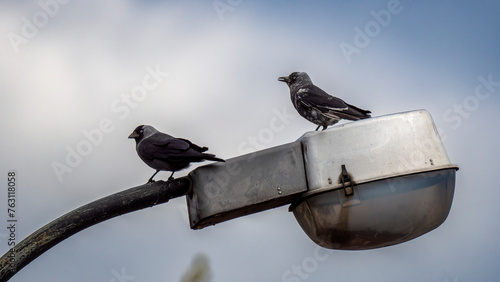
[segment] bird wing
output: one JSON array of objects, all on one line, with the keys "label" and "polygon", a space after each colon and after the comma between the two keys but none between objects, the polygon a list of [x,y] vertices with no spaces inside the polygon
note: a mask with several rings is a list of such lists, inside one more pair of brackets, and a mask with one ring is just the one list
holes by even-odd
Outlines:
[{"label": "bird wing", "polygon": [[176,139],[181,140],[188,143],[190,146],[190,147],[199,152],[204,152],[208,150],[208,147],[201,147],[197,145],[186,139],[178,138]]},{"label": "bird wing", "polygon": [[141,142],[137,149],[142,156],[149,159],[158,159],[170,162],[181,161],[198,161],[203,158],[210,159],[215,159],[214,155],[201,153],[208,150],[208,148],[199,146],[186,139],[176,138],[166,134],[159,132],[149,137]]},{"label": "bird wing", "polygon": [[324,91],[320,88],[314,85],[309,85],[298,90],[297,93],[299,103],[308,108],[313,109],[330,118],[338,118],[338,117],[350,119],[357,118],[361,118],[365,116],[370,111],[366,111],[353,106],[346,103],[341,99],[330,95]]},{"label": "bird wing", "polygon": [[186,142],[185,140],[179,139],[163,133],[159,132],[150,136],[142,141],[138,147],[141,155],[147,158],[158,158],[162,159],[170,157],[187,151],[190,147],[190,142]]},{"label": "bird wing", "polygon": [[348,110],[348,106],[344,101],[339,98],[331,96],[324,91],[318,87],[313,85],[309,85],[298,90],[296,96],[297,94],[297,102],[303,106],[307,108],[316,110],[317,112],[326,113],[330,111],[335,111],[335,112]]}]

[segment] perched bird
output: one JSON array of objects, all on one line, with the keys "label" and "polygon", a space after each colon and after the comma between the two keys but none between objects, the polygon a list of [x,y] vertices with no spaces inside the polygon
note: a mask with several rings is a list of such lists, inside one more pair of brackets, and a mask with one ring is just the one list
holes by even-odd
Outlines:
[{"label": "perched bird", "polygon": [[293,105],[300,115],[313,123],[318,125],[316,132],[322,125],[324,131],[329,126],[337,123],[340,119],[355,120],[369,118],[371,112],[346,103],[342,99],[332,96],[313,84],[307,73],[303,72],[294,72],[287,76],[278,78],[279,81],[286,82],[290,90],[290,94]]},{"label": "perched bird", "polygon": [[139,156],[146,164],[156,170],[147,183],[154,182],[153,177],[161,170],[172,172],[168,180],[172,180],[174,172],[187,168],[191,162],[201,162],[205,160],[224,162],[224,160],[216,157],[212,154],[204,153],[208,148],[199,146],[186,139],[176,138],[164,133],[157,131],[154,127],[147,125],[140,125],[130,134],[128,138],[133,138],[136,142],[136,149]]}]

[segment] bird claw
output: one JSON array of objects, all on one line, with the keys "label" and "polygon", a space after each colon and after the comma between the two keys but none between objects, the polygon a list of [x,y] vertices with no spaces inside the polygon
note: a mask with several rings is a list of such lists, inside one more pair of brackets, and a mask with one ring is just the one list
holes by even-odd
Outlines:
[{"label": "bird claw", "polygon": [[155,180],[151,179],[150,178],[146,184],[157,182]]},{"label": "bird claw", "polygon": [[170,182],[174,180],[174,179],[171,175],[167,180],[167,182]]}]

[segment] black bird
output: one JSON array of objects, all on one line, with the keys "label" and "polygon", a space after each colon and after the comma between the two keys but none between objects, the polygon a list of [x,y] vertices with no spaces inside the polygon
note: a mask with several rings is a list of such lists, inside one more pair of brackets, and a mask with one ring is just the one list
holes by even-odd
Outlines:
[{"label": "black bird", "polygon": [[369,118],[371,112],[346,103],[342,99],[332,96],[313,84],[307,73],[303,72],[294,72],[287,76],[278,78],[279,81],[286,82],[290,89],[290,94],[293,105],[301,116],[313,123],[318,125],[316,132],[322,125],[324,131],[329,126],[337,123],[340,119],[355,120]]},{"label": "black bird", "polygon": [[153,177],[161,170],[172,172],[168,180],[172,180],[174,172],[187,168],[191,162],[201,162],[205,160],[224,162],[224,160],[216,157],[212,154],[204,153],[208,148],[199,146],[186,139],[176,138],[164,133],[157,131],[154,127],[147,125],[140,125],[130,134],[128,138],[133,138],[136,142],[136,149],[139,156],[147,165],[157,170],[147,182],[154,182]]}]

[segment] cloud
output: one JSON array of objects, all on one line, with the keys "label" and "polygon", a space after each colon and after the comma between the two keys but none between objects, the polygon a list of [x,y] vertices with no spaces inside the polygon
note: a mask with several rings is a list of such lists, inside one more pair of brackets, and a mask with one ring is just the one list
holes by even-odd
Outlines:
[{"label": "cloud", "polygon": [[[21,33],[24,17],[29,20],[42,9],[37,2],[4,3],[0,16],[0,54],[0,118],[2,122],[1,170],[18,169],[20,177],[19,208],[20,220],[19,239],[60,215],[87,202],[142,183],[153,173],[136,155],[133,142],[125,137],[139,124],[149,123],[161,130],[209,147],[211,151],[224,158],[238,156],[241,144],[269,129],[277,110],[298,116],[258,145],[266,148],[294,141],[314,126],[299,117],[291,106],[288,89],[276,79],[293,71],[307,71],[318,86],[350,102],[373,111],[374,116],[421,108],[429,109],[436,123],[448,136],[445,145],[452,160],[460,165],[454,204],[448,220],[436,230],[405,244],[366,252],[335,251],[310,274],[312,279],[387,280],[465,281],[476,274],[474,268],[466,268],[474,257],[485,281],[499,273],[492,263],[499,258],[493,251],[497,226],[494,222],[496,186],[491,175],[497,169],[495,145],[498,138],[493,117],[499,102],[496,91],[454,129],[443,117],[443,113],[473,94],[480,75],[500,79],[495,65],[498,55],[493,46],[499,45],[492,29],[497,21],[489,4],[474,4],[474,15],[469,4],[452,5],[448,3],[430,4],[402,1],[404,8],[348,65],[339,47],[341,41],[352,42],[356,26],[362,27],[373,18],[370,13],[387,7],[388,1],[353,3],[252,2],[242,1],[221,19],[211,2],[145,1],[68,2],[25,44],[20,45],[16,55],[6,35],[10,32]],[[132,276],[138,281],[156,280],[171,276],[180,277],[194,254],[203,253],[210,257],[210,266],[217,281],[280,281],[283,272],[313,256],[316,247],[301,230],[285,207],[245,217],[198,231],[190,230],[186,221],[185,199],[176,199],[165,205],[126,215],[98,225],[76,235],[50,250],[21,271],[11,281],[52,280],[94,281],[112,279],[116,273]],[[65,163],[69,147],[75,150],[95,130],[103,119],[110,119],[115,128],[92,146],[92,150],[60,183],[51,166],[52,161]],[[127,113],[113,110],[112,104],[125,105],[122,99],[144,83],[149,69],[157,67],[168,75]],[[354,265],[363,268],[366,272],[344,272]],[[480,31],[482,41],[466,39]],[[74,265],[84,265],[96,271],[87,272]],[[0,209],[5,206],[4,195],[0,193]],[[477,230],[481,230],[480,240],[474,240]],[[466,22],[456,15],[467,15]],[[465,43],[452,49],[454,43]]]}]

